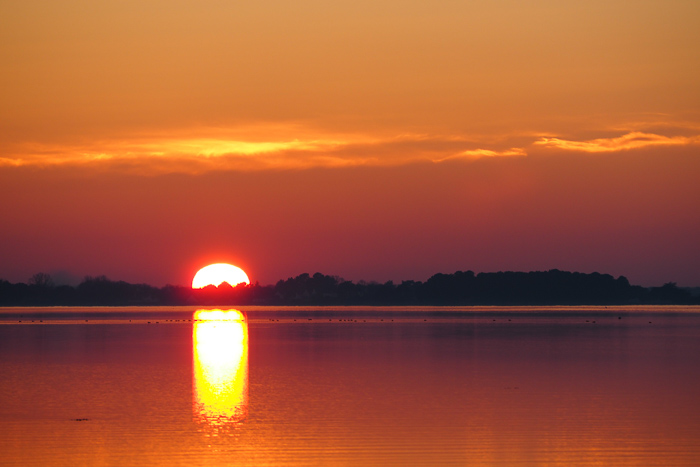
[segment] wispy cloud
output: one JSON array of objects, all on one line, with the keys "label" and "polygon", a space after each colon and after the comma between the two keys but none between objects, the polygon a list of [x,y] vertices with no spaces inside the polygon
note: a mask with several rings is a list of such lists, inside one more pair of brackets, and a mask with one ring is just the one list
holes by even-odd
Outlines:
[{"label": "wispy cloud", "polygon": [[354,133],[333,133],[300,126],[260,125],[252,127],[191,129],[177,132],[134,135],[127,137],[68,143],[24,143],[5,148],[0,156],[0,167],[83,167],[95,170],[113,170],[137,174],[188,173],[192,174],[216,171],[296,170],[320,167],[333,168],[366,166],[371,167],[385,167],[424,162],[440,163],[488,158],[510,158],[528,156],[527,148],[541,147],[590,153],[609,153],[639,149],[654,146],[683,146],[700,144],[700,136],[690,134],[667,136],[651,132],[631,131],[621,136],[582,140],[566,139],[548,136],[477,137],[449,134],[429,134],[417,133],[373,135]]},{"label": "wispy cloud", "polygon": [[447,156],[441,159],[434,160],[434,162],[442,162],[447,160],[462,159],[477,159],[487,157],[519,157],[526,156],[527,152],[522,148],[512,148],[500,151],[496,151],[487,149],[478,149],[466,150],[453,155]]},{"label": "wispy cloud", "polygon": [[700,144],[700,136],[673,136],[671,137],[649,133],[637,132],[631,132],[621,136],[612,138],[602,138],[585,141],[578,141],[568,140],[552,137],[544,137],[534,143],[535,145],[566,150],[594,153],[602,153],[623,151],[642,148],[652,146],[680,146]]},{"label": "wispy cloud", "polygon": [[294,129],[287,128],[277,132],[278,138],[262,138],[258,129],[245,139],[239,130],[235,132],[206,130],[203,136],[195,132],[177,137],[165,135],[141,136],[130,139],[115,139],[84,144],[27,144],[19,146],[13,153],[0,159],[0,166],[29,166],[40,167],[75,166],[143,173],[198,173],[220,170],[285,170],[317,167],[392,166],[424,161],[441,162],[454,159],[475,159],[486,157],[525,155],[524,150],[516,148],[503,150],[477,148],[478,143],[462,136],[448,135],[406,134],[380,137],[355,134],[314,134],[309,131],[297,130],[298,137],[288,138]]}]

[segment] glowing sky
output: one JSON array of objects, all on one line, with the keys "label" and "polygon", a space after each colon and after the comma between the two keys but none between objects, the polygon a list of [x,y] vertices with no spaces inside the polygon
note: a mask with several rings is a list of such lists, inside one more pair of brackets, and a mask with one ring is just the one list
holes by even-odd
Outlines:
[{"label": "glowing sky", "polygon": [[132,282],[188,284],[197,268],[212,262],[229,262],[245,268],[253,282],[269,283],[303,272],[319,271],[355,280],[424,280],[435,272],[558,269],[624,274],[634,283],[700,285],[700,52],[700,3],[692,0],[588,1],[342,1],[40,1],[0,1],[0,278],[24,282],[32,273],[65,271],[75,276],[103,274]]}]

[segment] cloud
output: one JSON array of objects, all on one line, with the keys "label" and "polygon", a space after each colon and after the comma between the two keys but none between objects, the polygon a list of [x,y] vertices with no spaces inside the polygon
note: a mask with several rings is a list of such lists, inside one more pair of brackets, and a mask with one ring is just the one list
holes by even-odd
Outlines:
[{"label": "cloud", "polygon": [[593,153],[603,153],[623,151],[642,148],[652,146],[683,146],[700,144],[700,136],[675,136],[671,137],[654,134],[635,131],[615,138],[603,138],[584,141],[577,141],[567,140],[551,137],[544,137],[534,143],[536,145],[552,148]]},{"label": "cloud", "polygon": [[466,150],[454,155],[448,156],[444,158],[433,161],[435,162],[442,162],[447,160],[460,159],[476,159],[486,157],[519,157],[526,156],[527,152],[522,148],[510,148],[509,150],[497,151],[486,149],[480,149]]},{"label": "cloud", "polygon": [[[505,150],[474,148],[478,143],[462,136],[417,134],[370,136],[359,134],[324,134],[297,127],[270,128],[267,137],[262,128],[225,130],[218,129],[184,132],[175,137],[166,134],[140,135],[130,138],[97,141],[83,144],[21,144],[10,157],[0,158],[0,166],[19,166],[42,167],[73,166],[146,174],[163,173],[197,173],[226,170],[286,170],[318,167],[395,166],[418,162],[440,162],[456,159],[472,160],[484,157],[517,156],[526,155],[523,149],[514,148]],[[269,138],[271,133],[277,138]]]},{"label": "cloud", "polygon": [[541,147],[590,153],[610,153],[654,146],[683,146],[700,144],[700,137],[692,134],[667,136],[650,132],[631,131],[621,136],[577,141],[553,137],[524,136],[495,138],[423,133],[389,134],[333,133],[297,125],[272,125],[260,124],[255,126],[228,128],[209,128],[124,136],[117,138],[67,143],[23,143],[6,149],[0,159],[0,167],[81,167],[93,170],[115,171],[145,175],[168,173],[185,173],[192,174],[221,171],[299,170],[312,168],[373,167],[388,167],[425,162],[439,163],[457,161],[467,162],[485,158],[510,158],[527,156],[527,147]]}]

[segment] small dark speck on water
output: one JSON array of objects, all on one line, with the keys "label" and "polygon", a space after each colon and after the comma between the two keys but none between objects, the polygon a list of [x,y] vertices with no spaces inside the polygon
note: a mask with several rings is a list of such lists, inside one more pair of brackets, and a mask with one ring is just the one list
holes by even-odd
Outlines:
[{"label": "small dark speck on water", "polygon": [[71,420],[75,421],[89,421],[89,419],[87,418],[78,418],[74,419]]}]

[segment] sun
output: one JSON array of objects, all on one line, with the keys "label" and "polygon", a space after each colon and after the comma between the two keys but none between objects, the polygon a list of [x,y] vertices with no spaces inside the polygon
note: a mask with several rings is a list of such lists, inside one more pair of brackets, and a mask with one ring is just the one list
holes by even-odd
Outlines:
[{"label": "sun", "polygon": [[196,289],[205,287],[209,285],[219,286],[221,283],[225,282],[234,287],[241,283],[250,284],[250,281],[246,273],[240,268],[230,264],[222,263],[216,263],[204,267],[197,272],[194,277],[192,283],[192,288]]}]

